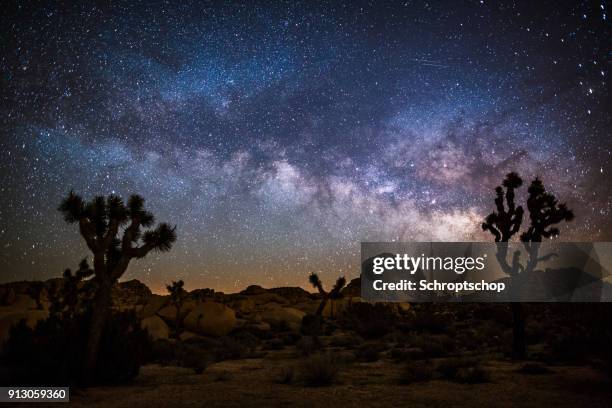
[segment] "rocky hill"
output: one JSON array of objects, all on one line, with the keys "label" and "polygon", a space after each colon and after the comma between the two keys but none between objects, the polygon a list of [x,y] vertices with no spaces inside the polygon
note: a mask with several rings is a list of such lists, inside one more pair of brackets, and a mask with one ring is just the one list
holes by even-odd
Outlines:
[{"label": "rocky hill", "polygon": [[[257,331],[269,331],[275,326],[282,325],[295,330],[299,329],[303,316],[308,313],[314,313],[320,303],[320,296],[298,287],[283,287],[267,289],[253,285],[238,293],[226,294],[209,289],[198,289],[191,291],[178,313],[176,307],[171,304],[169,296],[155,294],[144,284],[136,279],[118,283],[113,290],[113,307],[118,310],[133,310],[142,320],[142,324],[156,340],[169,338],[173,328],[177,326],[181,328],[181,338],[185,339],[200,336],[224,336],[234,329],[242,327]],[[13,282],[0,285],[0,342],[7,338],[11,326],[23,319],[32,327],[40,320],[47,318],[50,304],[49,295],[62,285],[62,279],[53,279],[43,282]],[[352,282],[351,290],[346,290],[344,298],[329,302],[323,314],[328,316],[332,310],[337,313],[351,303],[360,301],[356,284]]]}]

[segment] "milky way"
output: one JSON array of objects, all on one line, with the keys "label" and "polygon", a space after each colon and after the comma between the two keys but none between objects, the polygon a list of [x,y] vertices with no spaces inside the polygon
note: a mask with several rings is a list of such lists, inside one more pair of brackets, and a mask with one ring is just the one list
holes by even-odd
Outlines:
[{"label": "milky way", "polygon": [[57,277],[65,267],[73,267],[88,253],[74,226],[65,225],[56,207],[70,189],[89,198],[98,194],[142,194],[158,220],[176,224],[179,238],[171,253],[150,256],[131,265],[126,278],[137,278],[159,291],[170,279],[183,278],[189,288],[206,287],[235,292],[249,284],[305,286],[308,271],[319,271],[325,280],[357,275],[360,241],[391,240],[490,240],[480,230],[480,221],[492,209],[492,190],[508,171],[517,170],[526,180],[540,175],[548,187],[577,212],[576,221],[562,227],[561,240],[611,241],[611,123],[607,76],[612,58],[606,2],[587,2],[574,5],[482,2],[379,2],[315,3],[310,1],[282,3],[248,2],[244,4],[115,2],[109,7],[9,4],[1,16],[0,281]]}]

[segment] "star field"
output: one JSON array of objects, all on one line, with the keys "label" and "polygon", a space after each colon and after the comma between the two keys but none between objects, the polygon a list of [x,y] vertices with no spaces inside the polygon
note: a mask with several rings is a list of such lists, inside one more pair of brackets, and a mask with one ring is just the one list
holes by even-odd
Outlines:
[{"label": "star field", "polygon": [[490,240],[480,230],[481,219],[493,208],[493,189],[508,171],[516,170],[527,180],[539,175],[553,192],[575,210],[576,220],[562,228],[561,240],[610,241],[612,150],[608,75],[612,56],[607,2],[415,2],[182,2],[128,2],[108,6],[8,3],[1,18],[0,99],[0,275],[2,281],[51,278],[89,254],[76,229],[65,224],[56,207],[70,189],[89,198],[96,194],[142,194],[158,220],[177,225],[178,240],[172,251],[132,263],[125,278],[138,278],[157,291],[172,279],[184,278],[188,288],[207,287],[233,292],[254,283],[265,286],[306,285],[306,273],[318,270],[324,280],[358,275],[359,241],[392,240]]}]

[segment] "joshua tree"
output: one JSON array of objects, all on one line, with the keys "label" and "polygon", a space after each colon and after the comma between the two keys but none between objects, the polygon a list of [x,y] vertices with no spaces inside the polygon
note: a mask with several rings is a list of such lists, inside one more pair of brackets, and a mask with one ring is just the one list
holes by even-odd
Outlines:
[{"label": "joshua tree", "polygon": [[[93,275],[94,271],[90,267],[85,257],[79,264],[78,270],[73,274],[70,268],[66,269],[63,274],[63,281],[61,287],[54,292],[51,298],[51,304],[50,313],[66,319],[73,319],[80,311],[81,306],[90,302],[93,298],[92,293],[94,290],[92,281],[85,281]],[[86,286],[80,287],[84,281]]]},{"label": "joshua tree", "polygon": [[[326,305],[329,299],[333,300],[340,298],[340,290],[344,287],[346,283],[346,279],[343,277],[339,277],[331,291],[327,292],[324,290],[320,279],[316,273],[312,273],[309,277],[309,281],[318,291],[322,297],[321,303],[317,309],[316,314],[317,316],[321,316]],[[332,305],[332,312],[331,314],[333,318],[333,302]]]},{"label": "joshua tree", "polygon": [[[71,191],[58,208],[67,223],[78,223],[80,233],[93,255],[93,270],[97,287],[93,305],[90,330],[84,367],[84,374],[86,383],[95,368],[101,335],[110,312],[112,287],[124,273],[132,259],[145,257],[150,251],[169,251],[176,239],[175,227],[171,227],[165,223],[161,223],[154,229],[143,231],[142,228],[151,227],[154,223],[154,216],[144,208],[144,199],[138,195],[130,196],[126,206],[120,197],[113,195],[107,197],[99,196],[88,202]],[[120,230],[124,227],[121,237],[119,237]]]},{"label": "joshua tree", "polygon": [[45,286],[43,282],[39,281],[33,281],[35,282],[31,282],[29,287],[28,288],[28,294],[36,301],[37,309],[38,310],[42,310],[43,308],[42,301],[42,297],[43,293],[45,290]]},{"label": "joshua tree", "polygon": [[178,281],[174,281],[169,285],[165,285],[170,295],[170,301],[172,305],[176,308],[175,327],[175,336],[178,337],[180,329],[180,315],[181,309],[185,300],[187,296],[187,292],[184,288],[184,283],[183,279]]},{"label": "joshua tree", "polygon": [[[563,221],[571,221],[574,216],[564,203],[559,204],[554,195],[546,191],[540,179],[535,178],[528,189],[527,207],[529,211],[530,225],[526,232],[522,233],[520,237],[529,255],[528,263],[525,267],[519,264],[520,251],[515,251],[510,265],[507,260],[508,244],[497,245],[497,258],[504,272],[512,277],[524,271],[533,271],[538,263],[546,258],[538,258],[538,243],[542,241],[542,237],[548,238],[559,235],[559,229],[553,226]],[[502,184],[495,189],[496,193],[495,203],[497,211],[488,215],[482,225],[483,230],[491,232],[497,242],[507,243],[519,232],[523,217],[523,208],[515,205],[515,190],[522,185],[522,180],[517,173],[512,172],[507,175]],[[513,357],[518,358],[524,358],[526,353],[525,342],[525,318],[522,303],[512,302],[511,306],[513,317]]]}]

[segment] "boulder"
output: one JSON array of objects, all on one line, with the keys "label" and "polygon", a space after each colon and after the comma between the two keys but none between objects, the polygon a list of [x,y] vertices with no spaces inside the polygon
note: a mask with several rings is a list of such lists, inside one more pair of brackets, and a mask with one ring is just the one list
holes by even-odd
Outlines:
[{"label": "boulder", "polygon": [[299,330],[301,325],[302,319],[305,314],[303,311],[294,308],[288,307],[273,306],[269,305],[270,306],[261,312],[261,317],[262,321],[273,325],[287,324],[292,330]]},{"label": "boulder", "polygon": [[316,311],[320,303],[320,299],[315,301],[311,301],[298,303],[299,304],[292,305],[293,308],[300,310],[306,313],[307,314],[315,314]]},{"label": "boulder", "polygon": [[271,329],[271,327],[269,323],[263,322],[253,322],[246,325],[245,324],[245,329],[253,333],[258,335],[262,335],[268,333]]},{"label": "boulder", "polygon": [[151,316],[146,318],[141,321],[141,327],[149,332],[152,338],[156,340],[161,339],[169,339],[169,329],[165,322],[158,316]]},{"label": "boulder", "polygon": [[195,333],[188,331],[184,331],[179,335],[179,339],[182,341],[184,341],[200,337],[200,336]]},{"label": "boulder", "polygon": [[235,301],[232,305],[232,307],[235,311],[240,313],[243,314],[249,314],[253,312],[255,310],[256,306],[255,302],[250,298],[242,298],[244,299],[239,299]]},{"label": "boulder", "polygon": [[35,300],[29,296],[24,294],[17,294],[14,301],[10,305],[10,307],[16,310],[28,310],[37,309],[37,304]]},{"label": "boulder", "polygon": [[140,312],[140,318],[146,318],[155,315],[158,311],[166,305],[169,299],[169,296],[151,295],[151,296]]},{"label": "boulder", "polygon": [[123,310],[135,309],[137,305],[146,303],[147,299],[151,296],[151,292],[148,287],[139,281],[134,279],[129,281],[117,283],[113,288],[112,294],[114,309]]},{"label": "boulder", "polygon": [[195,306],[185,318],[183,323],[184,327],[193,332],[200,334],[214,336],[222,336],[228,334],[234,327],[236,323],[236,318],[234,310],[220,303],[214,302],[204,302]]},{"label": "boulder", "polygon": [[[170,324],[175,324],[176,316],[176,307],[173,305],[168,305],[158,310],[157,315],[161,317],[165,321]],[[183,320],[196,305],[197,303],[192,300],[188,300],[183,303],[180,312],[179,319]]]}]

